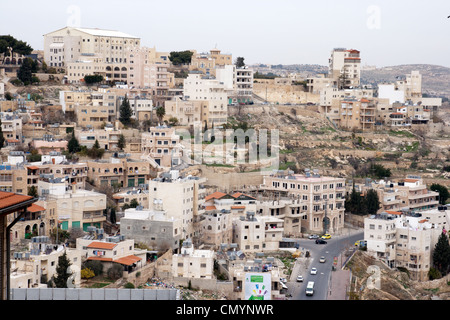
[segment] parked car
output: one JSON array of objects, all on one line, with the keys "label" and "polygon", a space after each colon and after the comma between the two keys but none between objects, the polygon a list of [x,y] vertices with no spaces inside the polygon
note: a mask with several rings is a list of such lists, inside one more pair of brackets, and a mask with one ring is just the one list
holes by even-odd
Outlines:
[{"label": "parked car", "polygon": [[331,235],[329,234],[325,234],[320,237],[323,239],[331,239]]},{"label": "parked car", "polygon": [[298,277],[297,275],[297,282],[303,282],[303,276],[299,275]]},{"label": "parked car", "polygon": [[325,263],[326,262],[326,258],[323,256],[321,256],[319,260],[320,263]]},{"label": "parked car", "polygon": [[311,270],[311,274],[314,275],[318,274],[317,273],[317,268],[313,267]]},{"label": "parked car", "polygon": [[287,281],[287,279],[285,278],[280,278],[280,281],[284,283],[288,282]]},{"label": "parked car", "polygon": [[318,244],[327,244],[327,241],[326,241],[322,239],[316,239],[315,243]]},{"label": "parked car", "polygon": [[320,237],[318,235],[314,234],[311,235],[307,238],[312,239],[317,239]]}]

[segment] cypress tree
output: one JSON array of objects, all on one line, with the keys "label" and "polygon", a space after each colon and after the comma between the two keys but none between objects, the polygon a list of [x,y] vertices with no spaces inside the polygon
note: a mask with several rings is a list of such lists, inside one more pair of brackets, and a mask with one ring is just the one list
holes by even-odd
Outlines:
[{"label": "cypress tree", "polygon": [[56,276],[54,280],[55,286],[58,288],[67,288],[67,281],[71,275],[67,272],[68,268],[72,265],[70,261],[67,257],[67,255],[65,251],[58,259],[58,264],[56,268]]},{"label": "cypress tree", "polygon": [[435,247],[433,254],[433,264],[437,270],[439,270],[442,275],[446,275],[448,272],[450,264],[450,249],[449,240],[447,236],[444,232],[442,232]]}]

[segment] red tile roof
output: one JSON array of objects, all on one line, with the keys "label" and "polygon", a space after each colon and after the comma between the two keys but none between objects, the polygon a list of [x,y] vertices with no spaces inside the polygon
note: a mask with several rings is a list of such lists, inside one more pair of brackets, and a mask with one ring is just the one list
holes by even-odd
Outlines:
[{"label": "red tile roof", "polygon": [[131,265],[143,259],[141,258],[133,255],[129,255],[129,256],[122,257],[115,260],[113,261],[124,265]]},{"label": "red tile roof", "polygon": [[210,196],[205,197],[205,201],[207,201],[211,199],[219,199],[227,194],[225,193],[219,192],[215,192],[209,195]]},{"label": "red tile roof", "polygon": [[15,205],[19,204],[22,202],[33,199],[33,197],[15,193],[9,192],[0,191],[0,209],[2,209]]},{"label": "red tile roof", "polygon": [[109,242],[103,242],[95,241],[93,242],[92,242],[86,247],[89,248],[103,249],[112,250],[118,244]]},{"label": "red tile roof", "polygon": [[44,211],[45,209],[45,208],[36,204],[32,204],[31,206],[27,208],[27,211],[35,213],[34,212]]}]

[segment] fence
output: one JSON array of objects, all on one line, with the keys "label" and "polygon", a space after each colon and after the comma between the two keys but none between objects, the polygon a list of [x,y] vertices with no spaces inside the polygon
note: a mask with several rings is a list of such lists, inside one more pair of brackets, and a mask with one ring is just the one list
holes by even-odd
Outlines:
[{"label": "fence", "polygon": [[21,288],[19,289],[11,289],[10,300],[109,300],[107,301],[117,300],[179,300],[179,290],[175,289],[117,289],[111,288],[95,289],[83,288],[79,289],[75,288]]}]

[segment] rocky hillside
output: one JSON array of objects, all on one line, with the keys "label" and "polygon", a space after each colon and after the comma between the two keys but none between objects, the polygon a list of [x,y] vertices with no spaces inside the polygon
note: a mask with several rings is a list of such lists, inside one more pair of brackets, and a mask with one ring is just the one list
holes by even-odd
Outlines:
[{"label": "rocky hillside", "polygon": [[280,169],[290,169],[300,173],[306,168],[318,168],[322,173],[348,177],[354,176],[361,178],[365,176],[368,163],[372,162],[380,164],[391,169],[392,176],[400,178],[408,174],[420,175],[424,178],[443,180],[445,184],[450,183],[441,168],[450,164],[450,141],[448,136],[441,132],[425,132],[395,131],[386,129],[382,131],[361,133],[339,130],[322,114],[296,106],[263,106],[255,107],[241,110],[240,115],[236,114],[230,117],[230,123],[241,123],[246,122],[248,126],[257,129],[278,129],[280,134]]},{"label": "rocky hillside", "polygon": [[[447,278],[431,281],[418,282],[411,279],[407,272],[389,269],[384,265],[362,251],[357,251],[350,260],[346,267],[352,271],[352,280],[349,298],[352,300],[442,300],[448,300],[450,296],[450,286]],[[376,266],[380,272],[380,282],[377,283],[368,281],[373,272],[370,266]]]}]

